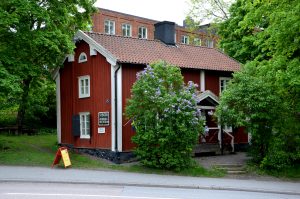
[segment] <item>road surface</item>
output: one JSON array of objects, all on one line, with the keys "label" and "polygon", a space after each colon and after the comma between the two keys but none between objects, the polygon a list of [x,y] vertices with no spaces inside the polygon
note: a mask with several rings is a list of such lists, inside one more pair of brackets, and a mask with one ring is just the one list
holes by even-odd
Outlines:
[{"label": "road surface", "polygon": [[91,199],[95,198],[100,199],[198,199],[202,198],[215,199],[289,199],[300,199],[300,195],[286,194],[262,193],[257,192],[216,190],[204,189],[189,189],[177,188],[155,187],[125,186],[107,185],[85,184],[51,183],[5,182],[0,182],[0,199],[48,199],[52,198],[59,199],[81,199],[86,198]]}]

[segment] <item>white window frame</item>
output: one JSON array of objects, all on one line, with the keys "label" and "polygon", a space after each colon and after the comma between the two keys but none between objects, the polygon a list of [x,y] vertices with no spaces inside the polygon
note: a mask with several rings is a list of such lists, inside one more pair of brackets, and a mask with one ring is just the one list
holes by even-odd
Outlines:
[{"label": "white window frame", "polygon": [[220,77],[219,80],[219,88],[220,94],[225,90],[226,90],[228,82],[233,78],[227,77]]},{"label": "white window frame", "polygon": [[199,37],[195,37],[194,40],[194,45],[197,46],[201,46],[201,39]]},{"label": "white window frame", "polygon": [[87,57],[86,53],[82,52],[81,52],[78,58],[78,63],[88,62],[87,61]]},{"label": "white window frame", "polygon": [[[84,76],[82,76],[78,77],[78,88],[79,98],[85,98],[90,97],[90,76],[88,75]],[[87,83],[88,81],[88,85],[86,85],[86,80],[88,80]],[[82,80],[83,82],[84,85],[82,85]],[[83,93],[82,90],[82,86],[83,88]],[[86,88],[87,86],[87,90]]]},{"label": "white window frame", "polygon": [[123,23],[122,26],[122,35],[125,37],[131,37],[132,33],[132,28],[131,24],[125,23]]},{"label": "white window frame", "polygon": [[114,35],[115,35],[115,21],[109,20],[105,20],[104,23],[104,30],[105,34]]},{"label": "white window frame", "polygon": [[[79,112],[80,120],[80,138],[83,139],[90,139],[91,128],[89,127],[91,127],[90,123],[91,125],[90,119],[91,117],[89,112],[81,112],[80,114]],[[89,120],[86,119],[88,118]]]},{"label": "white window frame", "polygon": [[189,36],[185,35],[182,35],[181,38],[181,43],[184,44],[189,44]]},{"label": "white window frame", "polygon": [[138,38],[143,39],[147,39],[148,37],[148,32],[146,27],[145,26],[141,26],[139,27],[138,28]]},{"label": "white window frame", "polygon": [[206,41],[206,46],[209,48],[213,48],[214,44],[214,41],[212,39],[208,38]]}]

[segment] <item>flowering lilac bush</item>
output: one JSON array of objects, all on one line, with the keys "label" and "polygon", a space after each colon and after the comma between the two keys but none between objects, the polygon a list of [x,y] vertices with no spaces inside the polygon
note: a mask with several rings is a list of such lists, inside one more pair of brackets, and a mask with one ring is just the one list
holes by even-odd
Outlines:
[{"label": "flowering lilac bush", "polygon": [[190,81],[187,86],[184,85],[182,76],[179,68],[174,66],[169,65],[164,62],[160,62],[147,66],[144,71],[137,73],[137,80],[133,86],[132,91],[132,96],[129,100],[126,107],[126,116],[133,120],[132,124],[136,130],[135,136],[131,140],[138,145],[134,151],[144,165],[152,167],[179,170],[187,167],[191,165],[191,152],[198,139],[198,135],[202,130],[203,122],[199,118],[200,110],[197,109],[196,98],[196,89],[197,85]]}]

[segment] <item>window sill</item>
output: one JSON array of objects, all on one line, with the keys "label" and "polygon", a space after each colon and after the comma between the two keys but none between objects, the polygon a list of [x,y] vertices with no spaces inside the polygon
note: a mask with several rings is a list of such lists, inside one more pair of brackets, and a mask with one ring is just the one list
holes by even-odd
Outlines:
[{"label": "window sill", "polygon": [[91,95],[87,96],[79,96],[79,99],[84,98],[89,98],[90,96]]},{"label": "window sill", "polygon": [[80,136],[80,139],[90,139],[90,136]]}]

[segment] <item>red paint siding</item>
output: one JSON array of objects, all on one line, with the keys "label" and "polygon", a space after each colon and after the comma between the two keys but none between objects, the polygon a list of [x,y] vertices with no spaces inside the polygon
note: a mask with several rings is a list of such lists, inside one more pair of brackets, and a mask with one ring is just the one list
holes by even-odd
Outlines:
[{"label": "red paint siding", "polygon": [[[77,45],[75,52],[75,61],[70,63],[65,61],[64,68],[60,69],[61,87],[61,104],[62,144],[72,144],[76,147],[110,149],[111,147],[111,126],[105,127],[106,131],[105,134],[98,134],[98,112],[110,112],[110,119],[111,117],[111,66],[102,55],[98,54],[95,56],[89,57],[89,46],[84,42],[82,42]],[[136,80],[136,73],[144,69],[145,65],[126,64],[122,64],[122,95],[123,113],[125,113],[126,102],[131,96],[131,89],[133,84]],[[91,139],[82,139],[72,136],[72,115],[78,114],[81,112],[90,112],[91,116]],[[205,80],[206,90],[210,90],[217,95],[219,94],[219,77],[228,77],[232,74],[228,72],[205,71]],[[122,125],[123,125],[122,134],[123,151],[131,151],[135,146],[130,139],[135,133],[132,129],[131,124],[123,114]],[[88,75],[89,75],[91,84],[90,97],[79,99],[78,95],[78,77]],[[199,85],[200,83],[200,70],[182,69],[185,83],[192,81]],[[247,143],[248,139],[247,135],[241,127],[234,133],[235,139],[235,143]],[[83,63],[78,63],[78,57],[81,52],[85,52],[88,56],[88,61]],[[109,124],[113,124],[111,120]]]},{"label": "red paint siding", "polygon": [[62,144],[73,144],[73,138],[71,135],[72,119],[73,105],[72,101],[73,95],[73,90],[69,88],[71,87],[69,82],[72,82],[72,72],[73,66],[72,68],[72,63],[66,61],[63,69],[60,69],[60,77],[61,105],[61,140]]},{"label": "red paint siding", "polygon": [[[146,67],[143,65],[123,64],[122,67],[122,97],[123,113],[125,113],[125,109],[127,100],[131,97],[131,90],[132,86],[136,80],[136,73],[144,69]],[[134,134],[135,133],[132,128],[131,126],[131,122],[128,122],[128,120],[123,114],[123,119],[122,121],[123,125],[123,129],[122,133],[123,135],[122,139],[123,145],[123,151],[128,151],[132,150],[135,145],[132,143],[131,138]]]},{"label": "red paint siding", "polygon": [[215,95],[219,96],[220,89],[219,80],[220,77],[231,77],[231,73],[229,72],[211,71],[205,71],[205,90],[209,90],[213,92]]},{"label": "red paint siding", "polygon": [[184,81],[186,85],[189,81],[193,81],[196,85],[197,83],[199,87],[200,85],[200,70],[186,69],[182,69],[181,72],[184,77]]},{"label": "red paint siding", "polygon": [[[84,42],[79,42],[75,51],[75,61],[71,63],[65,64],[65,68],[61,69],[61,85],[62,93],[61,91],[62,123],[62,143],[72,144],[76,147],[94,148],[111,149],[111,126],[105,127],[105,134],[98,134],[98,112],[111,112],[111,66],[102,55],[98,54],[95,56],[89,56],[89,46]],[[90,126],[91,130],[91,139],[80,139],[80,137],[73,137],[71,132],[72,124],[71,125],[72,115],[78,114],[81,112],[89,112],[91,116]],[[86,98],[79,98],[78,87],[78,77],[88,75],[90,76],[90,97]],[[85,52],[88,57],[88,61],[83,63],[78,63],[78,57],[81,52]],[[72,64],[72,68],[68,66]]]}]

